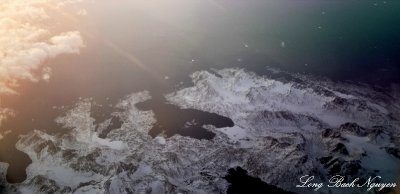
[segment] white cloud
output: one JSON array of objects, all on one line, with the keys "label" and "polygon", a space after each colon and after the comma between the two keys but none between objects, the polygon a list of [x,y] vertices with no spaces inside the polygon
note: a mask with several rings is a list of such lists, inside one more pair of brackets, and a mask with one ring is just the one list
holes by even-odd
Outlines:
[{"label": "white cloud", "polygon": [[42,71],[42,78],[43,80],[48,82],[50,79],[52,71],[50,67],[44,67]]},{"label": "white cloud", "polygon": [[[2,123],[2,122],[9,117],[11,117],[15,116],[15,114],[13,110],[6,108],[1,108],[0,106],[0,127]],[[1,103],[0,105],[1,107]],[[1,133],[1,129],[0,131]]]},{"label": "white cloud", "polygon": [[[84,45],[80,32],[76,31],[70,31],[54,33],[49,29],[49,25],[43,24],[52,20],[47,13],[50,6],[53,9],[62,9],[62,6],[68,3],[73,3],[78,1],[40,0],[0,0],[0,94],[10,94],[15,93],[14,88],[18,86],[18,80],[23,80],[38,81],[41,75],[36,75],[32,72],[46,67],[42,66],[46,60],[56,57],[62,54],[77,54]],[[47,81],[50,77],[50,70],[45,73]]]},{"label": "white cloud", "polygon": [[87,15],[87,10],[85,9],[81,9],[77,11],[77,15],[83,16]]}]

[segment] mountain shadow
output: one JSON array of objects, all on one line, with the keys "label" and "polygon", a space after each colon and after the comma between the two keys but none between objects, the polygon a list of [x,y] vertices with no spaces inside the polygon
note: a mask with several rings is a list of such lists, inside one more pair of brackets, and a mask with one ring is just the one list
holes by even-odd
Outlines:
[{"label": "mountain shadow", "polygon": [[257,194],[294,194],[294,193],[286,191],[277,187],[273,185],[270,185],[262,181],[260,178],[252,177],[248,175],[246,170],[245,170],[240,167],[236,167],[236,169],[232,168],[228,170],[228,174],[223,178],[228,181],[230,184],[227,191],[227,194],[250,194],[248,193]]}]

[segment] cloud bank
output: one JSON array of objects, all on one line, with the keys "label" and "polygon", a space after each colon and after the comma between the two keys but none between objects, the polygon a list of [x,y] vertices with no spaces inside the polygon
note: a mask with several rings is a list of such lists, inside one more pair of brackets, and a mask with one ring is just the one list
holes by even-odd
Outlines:
[{"label": "cloud bank", "polygon": [[[34,70],[41,70],[44,66],[45,61],[51,58],[54,58],[62,54],[77,54],[84,45],[81,35],[79,31],[70,31],[53,33],[50,29],[51,25],[45,25],[53,20],[48,14],[49,9],[62,9],[65,4],[77,1],[38,0],[0,0],[0,95],[16,93],[15,89],[18,85],[18,80],[24,80],[37,81],[44,77],[33,74]],[[45,78],[48,80],[50,74],[46,74]]]}]

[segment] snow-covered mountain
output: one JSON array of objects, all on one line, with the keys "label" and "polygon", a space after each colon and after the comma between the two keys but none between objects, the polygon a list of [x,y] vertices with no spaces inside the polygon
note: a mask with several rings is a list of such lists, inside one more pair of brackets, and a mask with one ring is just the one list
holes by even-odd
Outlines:
[{"label": "snow-covered mountain", "polygon": [[[204,127],[216,134],[212,140],[198,139],[177,135],[167,138],[161,134],[153,139],[148,132],[157,123],[153,111],[138,110],[135,104],[151,99],[150,93],[145,91],[128,96],[116,106],[120,111],[113,114],[123,121],[121,127],[108,132],[105,138],[99,138],[102,127],[110,124],[110,119],[96,126],[91,115],[92,102],[84,99],[55,121],[71,129],[69,132],[52,135],[42,131],[36,130],[22,136],[16,146],[32,158],[32,163],[27,169],[27,179],[19,184],[9,184],[5,182],[6,163],[0,164],[0,185],[4,185],[3,190],[12,193],[225,193],[230,185],[225,178],[229,169],[239,166],[247,171],[250,176],[259,178],[264,182],[292,192],[301,193],[311,193],[311,189],[295,187],[302,175],[315,175],[318,180],[324,181],[332,175],[339,174],[355,177],[366,177],[370,175],[377,174],[392,182],[398,177],[400,168],[400,126],[399,122],[400,104],[398,100],[383,92],[365,85],[350,83],[337,83],[307,76],[290,74],[270,69],[270,74],[262,76],[240,69],[225,69],[213,71],[200,71],[192,74],[193,86],[180,89],[165,96],[168,102],[183,109],[196,109],[229,117],[236,125],[232,127],[219,128],[209,125]],[[328,193],[330,188],[322,188],[319,192]],[[365,189],[360,189],[355,192],[365,193]]]}]

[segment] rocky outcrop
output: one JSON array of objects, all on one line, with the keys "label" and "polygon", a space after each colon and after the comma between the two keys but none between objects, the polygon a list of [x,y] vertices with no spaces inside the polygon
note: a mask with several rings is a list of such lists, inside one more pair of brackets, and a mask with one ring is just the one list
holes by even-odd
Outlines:
[{"label": "rocky outcrop", "polygon": [[[22,183],[12,186],[5,183],[5,188],[15,188],[16,192],[61,193],[225,193],[231,184],[224,178],[231,167],[241,166],[246,171],[246,176],[257,177],[257,181],[268,183],[268,188],[277,189],[299,193],[310,193],[310,190],[294,187],[301,175],[312,174],[322,181],[333,174],[341,173],[353,177],[371,174],[379,171],[380,175],[390,177],[398,166],[398,126],[395,118],[390,116],[399,104],[388,96],[363,86],[333,83],[328,81],[320,81],[299,75],[292,75],[284,81],[267,76],[261,76],[239,69],[226,69],[210,73],[205,71],[195,72],[192,76],[194,85],[166,95],[168,102],[182,108],[194,109],[221,115],[232,119],[235,126],[220,128],[210,125],[202,126],[216,135],[209,140],[173,135],[168,138],[160,133],[153,138],[148,132],[158,123],[152,110],[140,110],[134,105],[152,98],[148,92],[135,93],[120,102],[116,107],[120,110],[118,117],[122,123],[113,126],[112,121],[95,124],[95,119],[91,117],[91,102],[85,99],[56,120],[70,131],[61,135],[53,135],[36,130],[22,137],[17,144],[17,148],[27,153],[33,162],[27,169],[28,179]],[[383,158],[388,166],[375,165],[377,158]],[[389,171],[385,168],[391,165],[393,171]],[[324,193],[332,192],[328,189],[320,191]],[[390,126],[384,124],[390,122]]]}]

